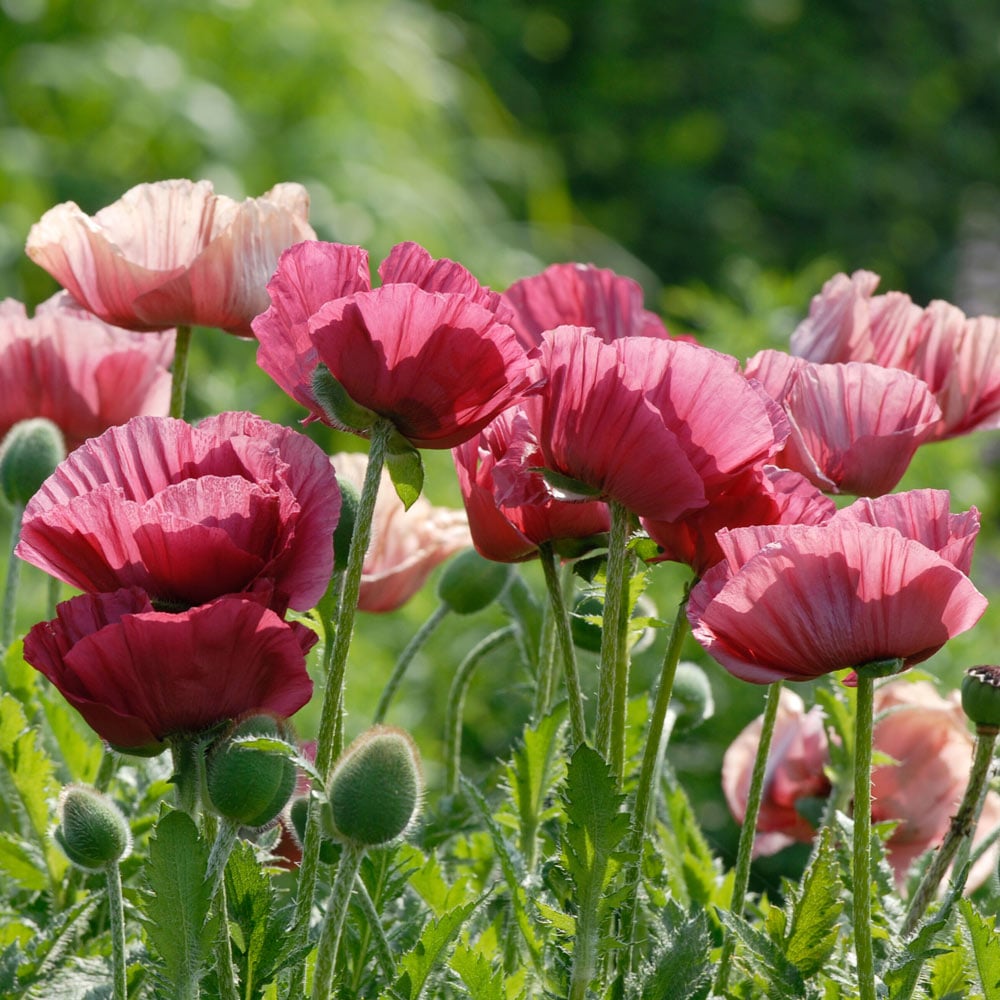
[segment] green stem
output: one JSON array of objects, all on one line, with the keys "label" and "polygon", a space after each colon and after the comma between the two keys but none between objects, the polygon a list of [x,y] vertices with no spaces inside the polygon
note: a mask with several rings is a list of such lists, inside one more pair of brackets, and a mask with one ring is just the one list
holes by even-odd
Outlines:
[{"label": "green stem", "polygon": [[329,899],[327,903],[327,910],[318,945],[313,983],[312,1000],[329,1000],[332,991],[339,945],[354,885],[365,851],[363,846],[348,842],[344,845]]},{"label": "green stem", "polygon": [[95,788],[100,791],[106,792],[115,773],[121,761],[122,754],[106,745],[98,770],[93,783]]},{"label": "green stem", "polygon": [[[909,936],[917,927],[931,901],[935,898],[940,883],[960,847],[965,845],[967,850],[972,838],[985,797],[988,779],[999,730],[991,727],[978,727],[970,776],[961,804],[952,819],[946,835],[932,863],[926,871],[911,900],[903,927],[903,936]],[[961,879],[964,865],[955,864],[955,875]]]},{"label": "green stem", "polygon": [[551,542],[539,545],[539,556],[549,597],[551,616],[562,659],[568,696],[571,734],[573,749],[586,741],[586,731],[583,706],[583,698],[569,618],[557,565],[556,556]]},{"label": "green stem", "polygon": [[390,704],[398,689],[413,659],[451,609],[447,604],[440,604],[424,623],[406,646],[395,664],[393,671],[379,699],[373,719],[374,725],[383,722]]},{"label": "green stem", "polygon": [[62,583],[59,579],[50,576],[48,580],[47,589],[47,616],[50,620],[56,617],[56,609],[60,600]]},{"label": "green stem", "polygon": [[0,656],[10,647],[14,639],[17,597],[20,574],[20,559],[13,554],[19,540],[24,509],[22,504],[15,504],[12,511],[11,522],[11,530],[6,579],[3,598],[2,613],[0,617]]},{"label": "green stem", "polygon": [[[377,910],[363,879],[358,879],[355,884],[358,902],[365,914],[365,935],[369,936],[374,945],[375,956],[385,979],[390,981],[394,978],[396,970],[395,963],[390,945]],[[354,985],[356,995],[360,984],[356,981]],[[360,977],[363,970],[359,968],[356,973]]]},{"label": "green stem", "polygon": [[548,715],[551,709],[555,686],[555,629],[551,607],[546,607],[543,618],[537,661],[535,697],[533,711],[533,718],[538,721]]},{"label": "green stem", "polygon": [[174,768],[172,778],[176,791],[177,807],[195,819],[200,809],[201,795],[201,763],[198,758],[201,751],[201,744],[192,739],[180,737],[170,742]]},{"label": "green stem", "polygon": [[220,918],[216,944],[217,976],[220,1000],[240,1000],[236,973],[233,961],[227,897],[224,879],[221,879],[215,901]]},{"label": "green stem", "polygon": [[855,947],[860,1000],[875,1000],[876,996],[871,926],[871,776],[874,710],[874,678],[859,669],[857,673],[857,687],[854,770],[853,894]]},{"label": "green stem", "polygon": [[206,881],[210,887],[210,891],[213,896],[219,892],[222,886],[226,864],[238,838],[241,826],[238,822],[222,816],[210,853],[207,864]]},{"label": "green stem", "polygon": [[598,751],[604,757],[620,784],[624,773],[624,745],[625,711],[627,702],[628,668],[627,649],[624,656],[621,622],[623,604],[627,608],[627,591],[628,585],[626,552],[630,526],[630,512],[616,500],[609,503],[611,518],[606,576],[595,743]]},{"label": "green stem", "polygon": [[[767,760],[778,711],[782,681],[769,684],[760,735],[749,787],[745,814],[739,840],[730,907],[730,912],[738,918],[743,915],[746,895],[748,889],[753,847],[767,769]],[[716,979],[715,992],[721,995],[725,994],[735,945],[735,936],[729,933],[724,941]]]},{"label": "green stem", "polygon": [[108,863],[105,869],[108,893],[112,950],[112,966],[113,1000],[127,1000],[126,955],[126,944],[122,885],[119,865],[117,860]]},{"label": "green stem", "polygon": [[460,780],[461,738],[461,723],[465,697],[474,672],[485,655],[515,636],[516,628],[510,625],[491,633],[470,650],[457,668],[450,688],[446,710],[445,736],[446,794],[455,795],[458,791]]},{"label": "green stem", "polygon": [[188,376],[188,370],[190,347],[192,335],[192,327],[187,325],[179,325],[176,330],[174,357],[172,368],[172,379],[169,415],[178,419],[183,419]]}]

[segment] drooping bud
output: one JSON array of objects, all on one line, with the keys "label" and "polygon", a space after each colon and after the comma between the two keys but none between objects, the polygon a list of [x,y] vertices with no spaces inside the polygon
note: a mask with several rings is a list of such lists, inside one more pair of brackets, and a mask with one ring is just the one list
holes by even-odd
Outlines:
[{"label": "drooping bud", "polygon": [[338,522],[333,535],[334,555],[334,572],[343,572],[347,566],[357,515],[360,497],[357,488],[347,480],[338,478],[341,498],[341,504]]},{"label": "drooping bud", "polygon": [[584,594],[577,598],[570,621],[571,632],[574,645],[583,650],[594,653],[600,653],[602,639],[602,626],[595,620],[603,617],[603,602],[599,597],[589,594]]},{"label": "drooping bud", "polygon": [[46,418],[33,418],[19,421],[11,427],[0,446],[0,489],[10,505],[25,506],[43,483],[65,457],[66,451],[63,436],[58,426]]},{"label": "drooping bud", "polygon": [[513,575],[513,568],[510,564],[488,561],[471,548],[455,556],[443,571],[438,584],[438,598],[453,611],[463,615],[475,613],[485,608],[501,595]]},{"label": "drooping bud", "polygon": [[675,715],[674,731],[678,733],[692,730],[714,715],[714,701],[710,684],[704,671],[696,664],[685,661],[678,663],[673,685],[670,706],[670,711]]},{"label": "drooping bud", "polygon": [[423,784],[418,752],[410,735],[401,729],[377,725],[361,734],[344,753],[331,775],[329,798],[335,827],[342,839],[360,847],[375,847],[389,843],[402,835],[413,820],[420,806]]},{"label": "drooping bud", "polygon": [[261,827],[275,819],[287,803],[294,790],[296,779],[296,768],[293,760],[278,747],[261,748],[246,744],[256,740],[273,740],[286,742],[286,734],[281,724],[272,716],[258,715],[241,720],[209,753],[206,762],[206,781],[208,797],[215,810],[222,816],[248,827]]},{"label": "drooping bud", "polygon": [[52,835],[71,862],[84,870],[95,871],[103,870],[109,864],[127,856],[131,849],[131,836],[128,823],[119,808],[105,795],[93,788],[79,785],[69,785],[62,791],[59,802],[60,824]]},{"label": "drooping bud", "polygon": [[979,665],[968,669],[965,673],[961,685],[961,699],[964,712],[979,729],[995,730],[1000,729],[1000,665]]}]

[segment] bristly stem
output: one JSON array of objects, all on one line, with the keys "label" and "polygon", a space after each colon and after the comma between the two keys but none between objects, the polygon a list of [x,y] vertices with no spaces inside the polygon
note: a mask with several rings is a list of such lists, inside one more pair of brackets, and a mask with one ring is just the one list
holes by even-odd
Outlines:
[{"label": "bristly stem", "polygon": [[112,950],[112,976],[114,1000],[127,1000],[126,949],[123,896],[119,862],[115,860],[106,864],[105,873],[107,883]]},{"label": "bristly stem", "polygon": [[875,1000],[876,995],[871,922],[871,776],[874,717],[874,677],[858,668],[857,679],[854,773],[853,891],[854,933],[859,995],[860,1000]]},{"label": "bristly stem", "polygon": [[0,616],[0,655],[4,654],[13,642],[15,630],[17,595],[20,575],[20,559],[13,554],[19,540],[24,509],[22,504],[15,504],[11,514],[10,543],[6,579],[3,599],[2,616]]},{"label": "bristly stem", "polygon": [[313,1000],[329,1000],[332,990],[341,936],[354,886],[366,848],[348,841],[344,846],[337,868],[318,945],[312,992]]},{"label": "bristly stem", "polygon": [[543,571],[548,594],[550,611],[562,659],[568,697],[571,734],[574,749],[587,740],[583,706],[583,698],[569,618],[557,565],[556,556],[551,542],[539,545],[539,558]]},{"label": "bristly stem", "polygon": [[183,419],[188,378],[188,371],[190,347],[192,336],[192,328],[188,325],[179,325],[176,329],[174,356],[172,367],[172,378],[169,415],[178,419]]},{"label": "bristly stem", "polygon": [[[777,717],[783,681],[777,681],[769,685],[760,735],[749,787],[745,814],[739,840],[730,908],[731,914],[736,917],[742,916],[749,880],[753,847],[767,769],[767,760]],[[725,995],[735,944],[735,937],[730,933],[725,937],[715,984],[715,993]]]}]

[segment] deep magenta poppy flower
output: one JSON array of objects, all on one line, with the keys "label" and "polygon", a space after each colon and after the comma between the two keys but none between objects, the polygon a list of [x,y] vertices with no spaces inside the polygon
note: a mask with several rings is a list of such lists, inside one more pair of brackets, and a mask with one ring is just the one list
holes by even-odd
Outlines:
[{"label": "deep magenta poppy flower", "polygon": [[246,413],[228,413],[206,419],[197,427],[169,418],[138,417],[87,442],[60,465],[26,507],[17,555],[88,593],[112,592],[124,587],[140,587],[158,609],[199,606],[222,595],[255,590],[273,592],[269,604],[282,615],[286,608],[310,609],[323,594],[332,571],[332,535],[339,513],[339,492],[329,458],[305,436]]},{"label": "deep magenta poppy flower", "polygon": [[873,496],[892,491],[905,473],[917,448],[931,437],[942,414],[927,384],[907,372],[864,363],[817,364],[774,350],[764,350],[747,361],[746,376],[759,380],[773,397],[783,405],[791,425],[791,433],[774,463],[800,472],[823,491]]},{"label": "deep magenta poppy flower", "polygon": [[480,285],[467,270],[451,260],[435,260],[416,244],[397,245],[379,269],[382,285],[372,289],[366,253],[361,248],[308,241],[286,250],[268,287],[272,306],[252,324],[259,343],[258,364],[290,395],[309,409],[314,417],[330,422],[330,418],[313,396],[311,381],[316,365],[322,362],[355,402],[392,422],[401,435],[420,448],[450,448],[473,436],[494,417],[537,386],[540,373],[503,318],[510,314],[497,295]]},{"label": "deep magenta poppy flower", "polygon": [[41,304],[30,319],[21,303],[11,299],[0,301],[0,439],[17,421],[43,416],[61,428],[68,450],[135,415],[164,415],[168,412],[174,333],[141,334],[113,327],[76,307],[64,292]]},{"label": "deep magenta poppy flower", "polygon": [[850,276],[839,274],[830,279],[811,303],[809,314],[792,335],[791,352],[813,362],[867,362],[908,371],[928,384],[943,412],[930,437],[938,440],[976,431],[1000,427],[1000,318],[983,316],[970,319],[954,306],[939,300],[922,309],[903,293],[874,294],[880,279],[874,272],[858,271]]},{"label": "deep magenta poppy flower", "polygon": [[158,330],[181,325],[215,326],[240,336],[251,337],[251,319],[268,306],[265,287],[282,250],[296,242],[316,237],[308,222],[308,194],[300,184],[279,184],[259,198],[238,202],[215,193],[208,181],[170,180],[132,187],[120,200],[89,217],[72,201],[51,208],[30,230],[25,252],[68,290],[79,303],[108,323],[134,330]]},{"label": "deep magenta poppy flower", "polygon": [[[542,463],[536,438],[527,415],[520,407],[505,410],[476,437],[453,449],[453,457],[475,547],[485,558],[500,562],[519,562],[536,556],[540,544],[592,538],[607,533],[610,527],[609,510],[604,502],[565,502],[553,498],[539,473],[530,471]],[[503,471],[512,461],[516,475],[534,479],[536,495],[533,500],[507,505],[498,498],[506,482]]]},{"label": "deep magenta poppy flower", "polygon": [[218,723],[258,711],[288,718],[310,699],[312,687],[305,665],[305,655],[317,639],[316,634],[302,625],[285,622],[256,595],[227,596],[176,614],[154,610],[146,593],[134,588],[94,595],[85,594],[58,605],[56,619],[35,625],[25,638],[24,658],[46,676],[101,737],[119,749],[155,753],[169,736],[200,732]]},{"label": "deep magenta poppy flower", "polygon": [[711,568],[692,590],[687,611],[695,637],[732,675],[757,683],[810,679],[823,674],[876,661],[900,658],[907,667],[927,659],[952,637],[974,626],[988,604],[963,571],[970,544],[978,531],[979,517],[975,510],[952,516],[942,504],[942,491],[915,491],[851,505],[822,525],[773,525],[722,530],[716,535],[726,560]]}]

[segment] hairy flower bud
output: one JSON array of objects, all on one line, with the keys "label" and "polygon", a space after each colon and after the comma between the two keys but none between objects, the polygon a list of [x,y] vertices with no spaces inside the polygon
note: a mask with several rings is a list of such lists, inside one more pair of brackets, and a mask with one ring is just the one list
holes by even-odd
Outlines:
[{"label": "hairy flower bud", "polygon": [[1000,665],[979,665],[968,669],[963,677],[961,685],[961,701],[964,712],[977,727],[995,730],[1000,727]]},{"label": "hairy flower bud", "polygon": [[675,718],[674,726],[675,732],[686,732],[697,727],[714,714],[715,708],[711,687],[705,672],[696,664],[685,661],[678,664],[673,685],[670,709],[674,714]]},{"label": "hairy flower bud", "polygon": [[360,499],[359,491],[352,483],[338,476],[338,485],[340,489],[341,505],[338,522],[333,535],[334,553],[334,572],[343,572],[347,566]]},{"label": "hairy flower bud", "polygon": [[127,856],[131,849],[131,836],[128,824],[120,810],[109,798],[93,788],[72,784],[63,790],[59,802],[60,824],[52,835],[71,862],[80,868],[91,871],[102,870],[109,864]]},{"label": "hairy flower bud", "polygon": [[0,445],[0,488],[6,500],[12,505],[25,506],[63,459],[66,453],[63,436],[59,428],[50,420],[43,418],[32,418],[20,421],[12,426]]},{"label": "hairy flower bud", "polygon": [[472,614],[485,608],[500,596],[514,573],[511,564],[494,562],[484,558],[471,549],[458,554],[445,568],[438,583],[438,595],[441,601],[458,614]]},{"label": "hairy flower bud", "polygon": [[329,798],[335,826],[343,839],[361,847],[375,847],[389,843],[404,834],[419,809],[423,783],[417,750],[408,732],[393,727],[375,726],[362,734],[352,743],[338,763],[331,778]]}]

